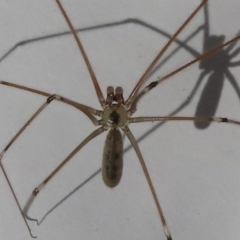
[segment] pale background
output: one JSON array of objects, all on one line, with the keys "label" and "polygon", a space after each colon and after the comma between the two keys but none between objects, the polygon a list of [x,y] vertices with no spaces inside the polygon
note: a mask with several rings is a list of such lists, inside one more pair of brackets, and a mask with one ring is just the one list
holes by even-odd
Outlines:
[{"label": "pale background", "polygon": [[[174,240],[235,240],[240,238],[239,228],[240,224],[240,127],[226,124],[212,124],[205,130],[197,129],[192,122],[173,122],[164,124],[151,132],[156,124],[148,123],[129,125],[137,139],[145,135],[139,145],[144,156],[161,203]],[[38,240],[70,239],[102,240],[115,239],[147,240],[165,239],[164,234],[156,208],[140,165],[133,149],[128,149],[124,155],[124,171],[121,183],[113,190],[104,186],[100,174],[90,177],[100,169],[105,132],[90,143],[68,163],[66,167],[44,188],[32,206],[29,215],[40,219],[79,185],[90,179],[65,201],[58,205],[45,219],[39,227],[30,222],[33,234],[38,236]],[[175,0],[95,1],[61,0],[76,29],[113,23],[112,27],[93,29],[80,33],[83,44],[89,57],[104,94],[108,85],[123,86],[125,99],[147,67],[167,40],[160,32],[172,35],[191,12],[196,8],[200,0]],[[87,105],[100,109],[90,78],[72,35],[60,35],[69,29],[54,0],[32,0],[12,1],[2,0],[0,11],[0,79],[38,89],[51,93],[56,93]],[[69,153],[84,138],[95,129],[85,115],[71,107],[59,102],[53,102],[34,122],[14,144],[3,158],[3,162],[21,205],[23,207],[31,192]],[[202,71],[197,63],[157,87],[140,102],[136,116],[147,115],[167,115],[174,111],[189,95]],[[0,149],[3,149],[18,130],[46,99],[44,97],[0,85]],[[31,239],[2,172],[0,170],[0,240],[23,240]],[[240,12],[240,4],[238,0],[211,0],[209,6],[210,34],[225,35],[227,40],[233,38],[239,30]],[[239,96],[226,78],[216,115],[240,120],[240,107]],[[150,77],[149,81],[154,81],[157,76],[162,76],[194,58],[186,49],[182,48]],[[179,37],[182,41],[204,23],[204,15],[202,9]],[[179,116],[193,116],[204,85],[209,76],[208,74],[190,104],[178,113]],[[186,44],[199,53],[203,47],[203,30]],[[235,67],[230,69],[236,81],[240,81],[240,69]],[[40,39],[18,47],[17,44],[32,39]],[[128,24],[113,24],[131,18]],[[179,45],[174,44],[165,56]],[[125,138],[124,144],[127,149],[130,143]],[[157,31],[151,30],[147,25],[155,27]],[[51,36],[44,40],[38,38]],[[240,59],[238,55],[234,60]]]}]

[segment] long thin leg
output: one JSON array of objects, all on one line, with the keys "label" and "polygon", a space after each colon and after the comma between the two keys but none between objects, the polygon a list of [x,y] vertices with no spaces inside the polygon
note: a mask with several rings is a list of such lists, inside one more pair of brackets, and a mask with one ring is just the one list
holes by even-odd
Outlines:
[{"label": "long thin leg", "polygon": [[56,96],[52,96],[47,99],[47,100],[33,115],[24,125],[11,140],[0,154],[0,166],[3,172],[8,184],[16,202],[22,216],[31,236],[31,237],[36,238],[36,237],[32,235],[31,230],[25,218],[22,213],[21,207],[16,195],[9,179],[6,172],[4,167],[2,163],[2,158],[3,156],[10,147],[21,134],[27,127],[48,105],[50,103],[56,98]]},{"label": "long thin leg", "polygon": [[[0,161],[1,161],[3,156],[10,147],[23,132],[31,123],[50,103],[54,100],[59,98],[61,97],[55,94],[47,98],[46,102],[34,113],[31,117],[23,126],[15,135],[11,140],[0,154]],[[95,124],[93,125],[97,125],[98,120],[93,116],[88,113],[89,112],[84,112],[92,121]]]},{"label": "long thin leg", "polygon": [[172,58],[180,49],[184,49],[188,52],[195,57],[197,57],[201,55],[201,53],[196,51],[197,50],[193,49],[187,45],[188,42],[200,32],[203,28],[203,26],[200,26],[192,33],[188,37],[181,41],[180,41],[177,39],[175,39],[175,41],[178,45],[177,47],[170,52],[167,56],[163,58],[159,64],[155,66],[155,67],[151,72],[149,75],[149,77],[152,75],[161,68],[164,64],[168,62],[168,60]]},{"label": "long thin leg", "polygon": [[148,171],[144,160],[140,150],[136,141],[136,140],[128,127],[125,127],[123,130],[126,134],[134,149],[138,157],[145,175],[151,191],[160,217],[162,222],[163,228],[164,228],[165,234],[168,240],[172,240],[171,234],[167,225],[162,209],[159,201],[155,190],[153,185]]},{"label": "long thin leg", "polygon": [[33,236],[31,231],[30,227],[27,222],[24,215],[23,214],[21,210],[21,207],[18,200],[16,195],[14,191],[10,181],[4,168],[0,160],[0,165],[5,177],[10,188],[12,193],[13,193],[14,198],[20,211],[21,215],[22,216],[25,223],[29,232],[30,236],[33,238],[38,238],[35,236]]},{"label": "long thin leg", "polygon": [[[11,146],[16,140],[31,123],[51,102],[56,99],[60,97],[61,96],[55,95],[51,95],[53,96],[48,97],[46,101],[31,117],[23,126],[15,135],[0,154],[0,166],[3,172],[9,186],[12,193],[14,197],[18,207],[22,215],[20,204],[17,198],[13,188],[8,177],[4,167],[2,163],[2,159],[4,155]],[[26,224],[31,236],[34,237],[31,232],[29,225],[27,223],[25,217],[24,220]],[[97,123],[97,119],[91,115],[91,116]],[[85,113],[86,115],[90,115],[89,113]]]},{"label": "long thin leg", "polygon": [[[200,55],[200,53],[198,53],[190,48],[187,47],[189,46],[183,46],[176,38],[175,40],[179,45],[167,56],[153,69],[149,75],[150,76],[153,74],[160,68],[175,54],[183,47],[184,48],[191,54],[195,57],[201,56]],[[194,32],[184,40],[183,41],[184,45],[194,37],[202,28],[202,26],[201,26]],[[132,104],[129,110],[132,115],[137,109],[137,101],[136,97]],[[181,104],[179,108],[181,108],[181,109],[191,101],[188,100]],[[197,82],[196,86],[200,85]],[[180,110],[176,109],[177,112]],[[139,98],[138,95],[137,98]],[[200,76],[199,78],[201,78]],[[205,75],[205,72],[204,73]],[[195,90],[195,87],[194,88]]]},{"label": "long thin leg", "polygon": [[58,5],[69,27],[77,43],[81,53],[83,57],[87,67],[96,91],[98,99],[102,107],[103,106],[106,104],[106,103],[99,85],[97,79],[95,75],[92,67],[84,49],[80,39],[77,34],[75,29],[74,28],[61,3],[60,0],[56,0],[56,2]]},{"label": "long thin leg", "polygon": [[28,220],[35,221],[39,224],[37,219],[34,219],[28,216],[27,213],[29,209],[37,195],[42,189],[52,178],[73,156],[83,147],[90,141],[94,138],[102,133],[106,130],[104,126],[102,126],[94,131],[87,137],[70,153],[59,165],[41,184],[33,190],[32,194],[28,200],[23,210],[23,214]]},{"label": "long thin leg", "polygon": [[147,86],[136,96],[134,96],[134,98],[132,102],[132,105],[136,105],[136,102],[145,94],[155,87],[160,83],[166,80],[175,75],[179,72],[186,68],[203,59],[220,50],[224,48],[224,47],[237,41],[240,39],[240,36],[237,36],[229,41],[217,47],[202,55],[184,65],[175,70],[168,74],[162,77],[158,77],[156,81],[152,82]]},{"label": "long thin leg", "polygon": [[[197,81],[197,82],[190,93],[187,99],[180,104],[179,107],[176,108],[171,114],[171,115],[175,115],[189,104],[190,104],[190,103],[195,95],[195,94],[197,91],[199,87],[204,79],[204,78],[208,73],[207,71],[203,71],[200,75]],[[137,105],[138,101],[134,101],[134,102],[131,106],[129,110],[129,111],[131,115],[135,112],[137,108],[136,103]]]},{"label": "long thin leg", "polygon": [[[55,99],[61,102],[65,103],[74,107],[78,109],[84,113],[89,117],[89,113],[90,114],[97,116],[102,116],[102,111],[94,109],[90,107],[79,103],[66,98],[55,94],[56,98]],[[0,84],[3,85],[23,90],[34,93],[44,96],[49,97],[53,96],[54,95],[46,92],[45,92],[32,88],[27,87],[22,85],[20,85],[13,83],[0,80]],[[90,118],[94,124],[95,125],[92,118]]]},{"label": "long thin leg", "polygon": [[178,116],[174,117],[166,116],[160,117],[162,116],[153,116],[151,117],[140,117],[130,118],[129,121],[131,123],[151,122],[160,121],[164,122],[165,121],[193,121],[212,122],[219,122],[230,123],[238,125],[240,125],[240,121],[236,121],[232,119],[225,118],[219,117],[209,117],[205,116],[193,117],[186,117]]},{"label": "long thin leg", "polygon": [[163,77],[160,78],[156,81],[158,85],[161,81],[162,82],[173,76],[184,69],[201,60],[224,48],[224,47],[233,43],[239,40],[240,38],[240,36],[238,36],[221,45],[217,47],[202,55],[186,64],[179,68],[168,74]]},{"label": "long thin leg", "polygon": [[195,10],[185,21],[182,25],[176,32],[163,48],[156,57],[150,65],[146,71],[140,79],[134,88],[127,100],[126,103],[128,106],[132,103],[133,99],[142,85],[145,81],[154,67],[157,63],[161,57],[165,52],[171,44],[176,38],[179,34],[192,19],[202,7],[206,4],[207,0],[203,0],[202,2]]}]

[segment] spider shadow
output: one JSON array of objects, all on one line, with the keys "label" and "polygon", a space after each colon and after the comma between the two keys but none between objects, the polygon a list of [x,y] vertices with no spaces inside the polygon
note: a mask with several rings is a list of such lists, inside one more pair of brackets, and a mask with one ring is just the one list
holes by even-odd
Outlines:
[{"label": "spider shadow", "polygon": [[[199,100],[197,106],[195,113],[195,117],[201,116],[214,117],[219,103],[225,79],[229,81],[236,93],[240,101],[240,88],[236,79],[229,69],[232,67],[240,67],[240,60],[233,62],[231,60],[239,55],[240,51],[240,46],[234,50],[234,48],[238,42],[235,42],[199,62],[199,68],[201,71],[201,73],[188,97],[174,110],[171,114],[175,115],[191,103],[198,89],[206,77],[208,76],[204,87]],[[225,41],[225,35],[210,35],[210,30],[209,15],[208,6],[207,3],[204,7],[204,16],[203,39],[203,53],[188,52],[196,58],[216,47],[222,45]],[[206,129],[212,122],[205,122],[195,121],[194,124],[197,129]],[[153,71],[152,74],[160,68],[161,68],[163,63],[170,57],[180,48],[178,47],[167,57],[160,62]],[[240,33],[240,30],[236,35],[237,37]]]}]

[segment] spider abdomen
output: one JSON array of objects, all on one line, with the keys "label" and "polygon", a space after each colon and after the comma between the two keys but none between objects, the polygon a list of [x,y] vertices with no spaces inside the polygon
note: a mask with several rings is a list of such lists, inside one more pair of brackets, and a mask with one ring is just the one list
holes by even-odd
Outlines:
[{"label": "spider abdomen", "polygon": [[111,129],[107,135],[105,143],[103,152],[102,167],[102,175],[104,183],[109,187],[114,187],[120,182],[122,174],[123,164],[123,144],[122,135],[121,133],[118,129],[114,128],[112,129]]}]

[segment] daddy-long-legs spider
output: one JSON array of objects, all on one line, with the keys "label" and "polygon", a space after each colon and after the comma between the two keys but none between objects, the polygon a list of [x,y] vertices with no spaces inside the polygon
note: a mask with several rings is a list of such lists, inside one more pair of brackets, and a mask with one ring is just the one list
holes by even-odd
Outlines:
[{"label": "daddy-long-legs spider", "polygon": [[[119,216],[119,211],[121,215],[121,212],[123,211],[121,206],[115,200],[113,206],[110,205],[109,199],[112,199],[112,196],[111,195],[108,195],[108,198],[105,199],[104,201],[107,201],[108,202],[107,209],[110,209],[110,211],[106,213],[106,209],[102,212],[102,205],[99,205],[95,210],[93,209],[94,218],[92,215],[91,220],[84,215],[84,217],[82,214],[84,209],[78,214],[84,218],[84,222],[79,223],[76,224],[76,221],[74,221],[74,224],[71,223],[71,232],[74,232],[74,236],[76,233],[75,231],[75,226],[77,227],[77,229],[82,229],[82,228],[86,230],[87,232],[87,229],[89,227],[89,230],[92,227],[92,222],[97,218],[97,216],[102,216],[105,215],[105,214],[108,215],[108,218],[111,219],[110,221],[108,219],[109,223],[106,224],[107,219],[99,218],[99,223],[97,219],[96,221],[99,225],[98,229],[95,228],[95,234],[92,233],[92,237],[89,237],[89,233],[87,233],[88,236],[85,236],[85,239],[87,237],[88,239],[90,239],[95,237],[99,238],[99,233],[101,235],[102,231],[102,225],[105,224],[109,226],[109,223],[113,224],[113,227],[111,227],[111,230],[106,230],[109,237],[111,236],[111,239],[114,235],[116,239],[116,232],[114,232],[114,230],[120,229],[120,232],[117,231],[117,238],[122,238],[125,237],[133,239],[135,235],[135,239],[137,237],[139,239],[139,233],[141,238],[144,238],[144,239],[152,237],[153,239],[156,239],[156,236],[157,238],[161,238],[160,231],[154,230],[159,227],[159,222],[156,224],[155,222],[157,222],[158,215],[156,214],[156,219],[154,219],[154,224],[152,222],[150,223],[149,218],[151,217],[155,217],[151,215],[154,215],[153,213],[157,212],[155,208],[152,208],[153,211],[152,212],[147,212],[144,215],[144,223],[142,224],[142,220],[141,221],[138,215],[136,214],[136,219],[134,221],[132,217],[132,214],[129,214],[129,212],[127,211],[129,215],[127,221],[129,221],[130,224],[129,224],[130,228],[127,232],[125,226],[122,225],[119,217],[115,217],[111,218],[113,212],[114,215],[118,213],[117,216]],[[143,197],[138,197],[138,191],[142,192],[140,189],[142,186],[145,186],[142,191],[149,194],[149,190],[147,190],[147,186],[145,181],[139,180],[139,182],[137,180],[134,175],[134,179],[128,178],[125,180],[125,183],[128,181],[132,182],[134,185],[132,185],[132,193],[134,196],[133,199],[129,202],[129,200],[127,206],[124,207],[129,207],[132,200],[134,207],[138,207],[139,210],[139,206],[142,206],[140,209],[143,208],[143,206],[147,206],[149,209],[150,205],[153,205],[152,200],[151,198],[149,198],[149,203],[147,199],[146,200],[144,195],[144,200]],[[110,71],[114,72],[114,75],[112,75],[109,82],[110,84],[107,85],[111,85],[112,80],[118,82],[116,79],[116,76],[121,76],[121,80],[122,78],[126,78],[126,75],[123,75],[127,73],[123,73],[122,69],[120,72],[117,72],[112,70],[116,70],[114,68],[111,68],[111,71],[108,69],[106,70],[106,66],[104,71],[98,68],[97,65],[96,68],[97,68],[96,72],[99,72],[99,75],[98,78],[101,78],[101,75],[104,72]],[[88,149],[88,151],[86,154],[85,158],[94,158],[94,165],[100,154],[98,153],[98,151],[95,151],[95,148],[93,144],[91,148],[85,148]],[[157,181],[165,183],[162,186],[167,186],[168,183],[171,183],[170,179],[165,179],[164,174],[160,174],[155,176]],[[56,119],[49,129],[54,132],[54,128],[55,126],[52,125],[58,125],[58,128],[63,120],[62,120],[63,114],[59,115],[57,119],[57,122],[58,124],[55,124],[56,123]],[[85,207],[85,210],[87,212],[89,211],[89,208],[93,208],[94,207],[94,204],[97,204],[92,202],[92,205],[88,198],[88,202],[84,203],[84,201],[80,203]],[[64,137],[62,137],[59,140],[63,140],[64,145],[60,145],[60,146],[64,146],[64,148],[66,148],[66,151],[68,151],[67,146],[65,145],[67,141],[66,140],[65,134],[67,134],[70,131],[68,127],[67,131],[66,131],[66,126],[64,126],[64,129],[61,129],[61,131],[64,131],[65,128],[65,134],[64,134]],[[155,157],[152,155],[153,148],[154,146],[148,147],[151,151],[148,152],[148,154],[146,153],[146,155],[148,158],[155,158],[155,161],[156,161],[156,156],[158,156],[157,158],[161,159],[161,154],[158,153]],[[38,172],[38,174],[42,174],[43,179],[45,177],[46,170],[41,170],[41,168],[38,166],[35,165],[35,172],[33,176],[36,175],[36,168]],[[27,193],[28,195],[29,189],[27,189],[28,191],[24,192],[22,190],[21,192],[17,192],[18,195],[24,194],[24,200],[22,200],[22,197],[20,196],[20,201],[25,201]],[[95,193],[92,195],[92,198],[96,199],[96,195],[99,194],[98,196],[100,197],[97,197],[97,200],[101,202],[100,200],[102,194],[99,194],[98,191],[90,191]],[[160,200],[165,204],[167,210],[170,210],[170,207],[166,206],[168,204],[168,201],[166,201],[165,194],[160,193],[161,191],[160,190],[158,194],[164,195],[163,197],[160,198],[163,199],[165,198],[165,201]],[[144,60],[149,58],[151,62],[150,56],[145,54],[141,56],[140,60],[137,63],[140,64],[143,58]],[[96,63],[95,63],[95,60],[93,61],[94,68],[97,62],[97,60],[99,61],[105,62],[105,59],[103,57],[100,57],[101,55],[99,54],[99,59],[96,59]],[[139,174],[141,170],[138,165],[138,167],[134,165],[134,168],[133,167],[131,168],[131,165],[129,167],[133,171],[133,169]],[[118,201],[122,203],[121,199],[124,200],[126,194],[126,192],[123,191],[123,195],[118,195],[119,196]],[[25,149],[25,154],[27,154],[27,152],[31,150],[31,143],[28,143]],[[146,227],[150,227],[152,235],[149,237],[146,233]],[[164,150],[164,146],[166,141],[166,138],[168,138],[166,134],[165,137],[163,137],[164,135],[162,135],[162,138],[164,138],[164,142],[160,143],[161,147],[163,147]],[[113,61],[115,59],[115,56],[111,56],[111,51],[109,49],[111,49],[111,46],[107,45],[108,48],[108,55],[110,55],[110,57],[113,57]],[[22,165],[22,158],[24,158],[24,156],[21,156],[21,151],[18,153],[17,160],[21,159],[20,161]],[[181,214],[181,217],[177,217],[178,219],[176,219],[176,224],[173,224],[175,227],[177,223],[181,222],[182,218],[181,219],[182,215],[184,215],[184,211],[183,214]],[[37,179],[30,178],[30,182],[34,182],[35,185],[37,185],[39,180]],[[163,153],[163,158],[165,158],[168,155],[169,147],[165,146],[165,149],[168,149],[168,151]],[[121,40],[119,36],[116,35],[116,38],[115,37],[113,42],[115,43]],[[54,139],[49,139],[49,136],[47,138],[47,140],[51,142],[57,141],[58,144],[60,144],[60,141],[58,142],[58,140]],[[72,149],[72,146],[76,146],[76,144],[78,144],[78,141],[76,140],[76,142],[73,142],[71,146],[69,146],[69,149]],[[80,236],[84,238],[84,233],[83,234],[81,230],[79,231],[78,235],[75,236]],[[52,163],[49,163],[49,161],[46,162],[42,160],[45,160],[45,159],[41,159],[43,163],[44,162],[44,165],[46,167],[46,164],[51,165]],[[139,230],[135,229],[135,227],[139,225],[143,232],[140,233]],[[189,140],[190,134],[188,135],[188,138],[184,138],[185,141],[183,142],[187,144]],[[158,99],[155,96],[154,99],[152,99],[154,105],[154,103],[158,102],[159,99]],[[175,85],[172,86],[175,86],[175,90],[177,88],[177,86],[181,86],[181,85],[177,85],[176,82],[174,81],[175,78],[172,81]],[[36,122],[37,125],[38,121],[40,122],[40,120],[44,120],[42,119],[43,117],[38,117],[35,122]],[[43,143],[38,144],[40,149],[39,155],[41,156],[43,153],[41,152],[41,145]],[[79,174],[81,177],[86,170],[86,165],[84,164],[84,168],[85,168],[83,172]],[[130,70],[137,74],[137,70],[136,71],[133,71],[133,66],[129,68],[129,72]],[[93,46],[96,47],[95,51],[100,48],[100,44]],[[81,96],[90,96],[86,93],[84,94],[85,88]],[[196,157],[196,152],[194,154],[191,152],[188,151],[188,154],[193,154],[192,156]],[[134,74],[131,72],[130,75],[127,78],[129,79],[130,77],[132,80],[133,76],[131,74]],[[56,187],[52,189],[51,196],[53,195],[53,190],[54,190],[54,195],[55,195],[55,190]],[[126,176],[128,172],[131,175],[133,176],[131,172],[126,170],[124,171],[126,172]],[[20,174],[21,175],[21,178],[25,178],[26,177],[25,174]],[[39,195],[39,199],[41,199],[40,196],[45,196],[43,194],[44,191]],[[82,122],[78,120],[76,121],[82,126]],[[42,129],[42,132],[46,131],[46,126]],[[143,111],[141,109],[138,110],[139,114],[143,113],[141,111]],[[179,156],[177,160],[182,162],[183,161],[182,158],[179,159]],[[174,174],[170,174],[171,179],[173,179]],[[92,105],[89,102],[91,102],[91,99],[89,101],[87,101],[88,105]],[[171,100],[176,93],[172,93]],[[67,108],[64,108],[63,112],[68,111]],[[128,95],[130,92],[128,92],[125,90],[125,94]],[[51,109],[49,106],[50,110],[45,111],[49,114]],[[154,112],[156,112],[156,104],[155,103]],[[173,149],[171,149],[171,153],[175,154]],[[91,59],[91,56],[93,53],[91,53],[91,50],[89,54]],[[178,78],[180,78],[183,74],[179,74]],[[171,126],[172,132],[174,132],[174,128]],[[99,145],[98,142],[96,140],[95,143],[96,145]],[[170,201],[174,201],[177,195]],[[228,131],[231,131],[229,129],[232,129],[233,126],[231,126],[231,128],[228,128]],[[180,230],[179,230],[179,234],[177,235],[178,236],[180,235],[180,238],[181,238]],[[33,104],[31,100],[25,101],[29,103],[29,101]],[[38,153],[36,153],[33,156],[36,158],[35,156],[38,155]],[[81,192],[81,196],[82,194],[87,194],[85,192]],[[151,52],[151,49],[148,49],[148,53]],[[50,52],[47,53],[50,55],[50,58],[52,56]],[[7,161],[4,155],[4,162]],[[127,44],[124,46],[127,47],[128,44],[130,43],[126,42]],[[33,140],[32,138],[28,136],[28,138],[30,138],[32,142]],[[145,141],[144,144],[146,146],[147,145],[147,142]],[[60,158],[61,156],[55,156],[56,158]],[[197,238],[198,235],[195,234],[194,237]],[[150,39],[146,38],[146,41],[149,41]],[[74,97],[71,91],[70,95]],[[156,134],[154,134],[154,137],[156,137],[157,140],[157,137]],[[73,215],[75,215],[75,209],[74,212],[72,212]],[[122,237],[120,237],[120,233],[123,234]],[[125,60],[125,63],[127,61],[126,58],[123,58]],[[103,87],[101,88],[104,89],[104,86],[106,90],[106,87],[103,85]],[[10,177],[12,179],[13,176],[10,174]],[[178,198],[178,201],[180,200],[181,203],[181,198]],[[151,55],[155,56],[155,52]],[[56,107],[60,106],[56,103]],[[91,153],[94,153],[95,154],[90,156]],[[192,224],[188,222],[188,226]],[[191,6],[191,9],[194,9],[194,7]],[[76,51],[76,56],[79,53]],[[4,91],[7,91],[6,88],[4,88]],[[84,125],[84,128],[87,128],[87,126]],[[14,149],[14,144],[13,147],[11,147],[11,149]],[[55,151],[59,146],[56,146]],[[137,186],[138,191],[136,191],[136,186]],[[113,221],[116,221],[116,224],[113,223]],[[174,237],[177,234],[174,232]],[[144,4],[142,3],[142,7],[144,7]],[[136,133],[137,136],[138,136],[139,132]],[[127,166],[127,164],[131,164],[131,163],[127,163],[125,162]],[[142,72],[141,70],[140,73],[138,75],[140,75]],[[96,38],[98,37],[96,36],[97,34],[94,36]],[[78,67],[78,64],[76,64],[76,67]],[[84,98],[83,101],[87,100]],[[46,123],[46,125],[49,125],[47,123],[49,120]],[[25,168],[24,171],[28,170]],[[101,236],[100,239],[104,238]],[[154,11],[150,13],[153,14]],[[90,44],[90,42],[85,44]],[[102,55],[102,56],[105,56],[106,55],[106,52],[105,55]],[[116,52],[114,52],[114,55],[116,54]],[[87,79],[89,79],[89,77],[86,77]],[[91,96],[92,96],[92,91],[91,91]],[[180,126],[180,124],[177,124],[178,126]],[[184,135],[186,130],[184,130]],[[45,132],[45,135],[47,134],[47,132]],[[165,171],[165,176],[167,171]],[[86,12],[89,12],[85,9]],[[139,43],[139,44],[142,44],[142,42]],[[48,59],[51,62],[51,59]],[[124,83],[121,86],[124,86]],[[78,99],[78,96],[75,97]],[[16,132],[19,128],[16,129]],[[65,156],[67,153],[64,153]],[[127,186],[130,188],[130,185]],[[78,216],[78,219],[81,218]],[[114,229],[115,226],[117,229]],[[34,56],[34,60],[35,60],[35,56]],[[85,71],[81,69],[81,71]],[[35,75],[39,75],[35,73]],[[163,92],[159,92],[163,94]],[[42,97],[40,101],[42,101]],[[54,105],[54,103],[50,105]],[[61,124],[65,124],[65,122]],[[158,149],[159,149],[159,145],[158,145]],[[33,159],[31,159],[31,161],[33,161]],[[68,174],[65,175],[69,175],[69,171]],[[86,208],[86,204],[88,204]],[[72,214],[70,212],[68,214]],[[140,220],[140,224],[139,224],[139,220]],[[115,234],[111,236],[111,234]],[[207,236],[211,236],[208,234]],[[130,28],[131,31],[133,30]],[[224,135],[225,138],[227,137]],[[212,161],[214,160],[211,158]],[[88,39],[88,41],[91,41]],[[47,50],[50,51],[50,49]],[[118,53],[121,54],[121,52]],[[30,58],[31,56],[28,56]],[[181,60],[181,63],[183,60]],[[64,72],[62,72],[62,75]],[[50,76],[52,78],[53,76]],[[76,78],[76,76],[73,77]],[[83,79],[85,76],[83,76]],[[43,77],[41,77],[41,80]],[[146,108],[149,106],[146,106]],[[181,123],[181,126],[182,126],[182,123]],[[140,129],[137,130],[140,131]],[[76,130],[72,132],[75,132]],[[13,161],[12,161],[12,164],[13,164]],[[161,164],[161,167],[162,167],[162,164]],[[28,181],[29,181],[29,178],[28,178]],[[53,180],[53,183],[54,183],[54,180]],[[60,184],[60,186],[63,184]],[[78,200],[78,201],[81,201],[81,200]],[[79,205],[76,205],[76,206],[79,206]],[[80,207],[77,207],[77,208],[80,208]],[[130,207],[130,208],[133,208],[133,207]],[[129,208],[126,208],[130,210]],[[96,212],[96,210],[99,210]],[[175,215],[175,216],[178,216],[178,215]],[[51,225],[51,223],[48,224]],[[212,226],[211,223],[210,226]],[[101,227],[101,230],[100,230],[100,227]],[[92,232],[91,229],[90,232]],[[128,231],[131,231],[131,233]],[[92,147],[94,148],[93,150]],[[223,128],[223,126],[221,126]],[[233,139],[233,137],[231,139]],[[177,142],[175,142],[177,144]],[[52,156],[50,158],[52,158]],[[214,158],[216,158],[216,156]],[[50,168],[50,166],[48,166]],[[26,181],[26,179],[24,179]],[[173,222],[173,220],[171,222]]]}]

